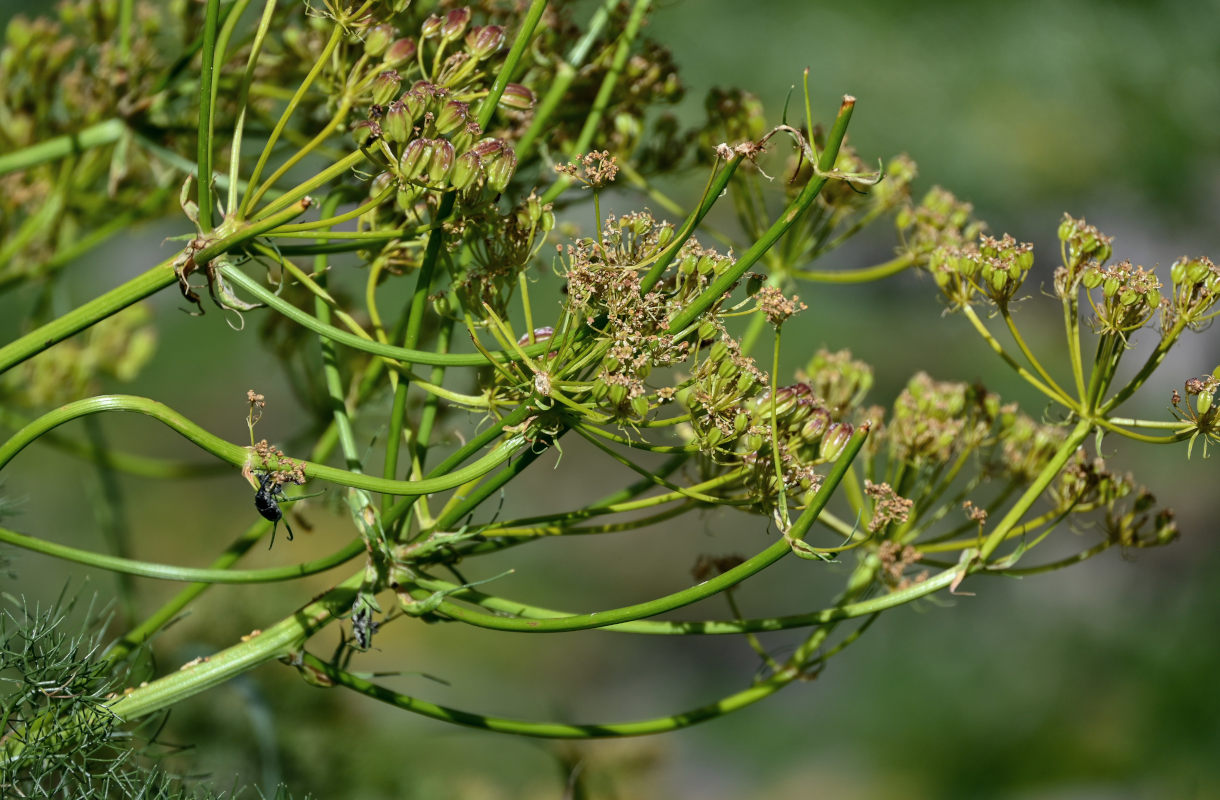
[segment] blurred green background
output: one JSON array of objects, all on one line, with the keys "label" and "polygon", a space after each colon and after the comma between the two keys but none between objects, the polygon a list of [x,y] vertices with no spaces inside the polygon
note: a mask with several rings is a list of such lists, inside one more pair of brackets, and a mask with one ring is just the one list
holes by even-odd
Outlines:
[{"label": "blurred green background", "polygon": [[[382,798],[560,798],[575,769],[595,798],[1056,798],[1220,798],[1220,668],[1216,461],[1124,445],[1116,458],[1178,510],[1183,539],[1172,547],[1121,557],[1118,551],[1056,574],[1016,581],[976,578],[966,596],[891,612],[814,681],[723,720],[660,738],[558,746],[452,728],[355,697],[308,688],[277,665],[187,702],[170,715],[169,737],[193,745],[193,772],[211,774],[219,785],[283,778],[298,796]],[[1216,256],[1220,181],[1220,2],[853,3],[689,1],[659,3],[647,33],[672,48],[689,91],[680,112],[694,122],[709,87],[737,85],[758,93],[776,122],[788,91],[808,65],[816,112],[828,120],[845,92],[858,98],[850,139],[866,161],[907,151],[920,165],[919,192],[938,182],[971,201],[993,229],[1035,243],[1044,271],[1027,285],[1032,296],[1018,317],[1037,350],[1055,353],[1058,321],[1038,291],[1056,259],[1055,227],[1066,210],[1116,236],[1115,257],[1163,267],[1184,253]],[[744,643],[725,639],[669,642],[591,633],[532,638],[403,622],[389,627],[361,669],[401,670],[391,685],[427,699],[497,714],[585,721],[635,718],[694,706],[744,685],[757,665]],[[942,379],[983,380],[1006,396],[1034,400],[996,366],[962,319],[942,315],[929,282],[907,275],[875,287],[806,289],[810,310],[793,322],[788,369],[802,365],[799,346],[849,347],[878,370],[872,401],[886,405],[916,369]],[[288,385],[252,329],[233,332],[220,312],[189,318],[168,291],[152,301],[163,332],[157,357],[130,391],[160,399],[233,441],[245,437],[243,392],[256,387],[270,402],[258,435],[280,440],[294,429]],[[736,530],[738,518],[690,518],[683,530],[632,534],[622,541],[557,542],[541,559],[495,587],[506,595],[585,610],[630,602],[683,584],[695,552],[754,551],[767,542],[761,530]],[[137,556],[199,565],[253,519],[248,488],[231,475],[181,486],[120,479]],[[33,449],[6,473],[6,493],[29,497],[14,528],[92,547],[106,547],[90,508],[101,488],[94,472],[46,448]],[[162,668],[173,668],[291,610],[295,600],[272,587],[217,590],[165,635]],[[175,220],[146,227],[76,266],[65,308],[142,270],[171,251],[161,240],[184,229]],[[509,497],[503,514],[595,497],[615,476],[572,441],[558,470],[543,458],[530,477],[537,495]],[[1135,405],[1163,418],[1171,389],[1220,363],[1213,330],[1191,340]],[[86,580],[84,571],[9,550],[17,577],[5,587],[43,598]],[[763,588],[742,592],[747,614],[809,607],[799,565],[784,564]],[[330,552],[348,531],[341,519],[318,513],[316,531],[251,557],[251,567]],[[101,435],[149,452],[199,457],[143,420],[105,419]],[[841,255],[843,267],[883,261],[893,244],[892,231],[879,230]],[[141,582],[136,597],[145,611],[170,594],[173,586]],[[92,574],[84,585],[112,595],[113,579]],[[330,631],[313,650],[324,654],[335,641]],[[692,615],[724,613],[712,605],[689,610]],[[630,572],[604,570],[626,558]]]}]

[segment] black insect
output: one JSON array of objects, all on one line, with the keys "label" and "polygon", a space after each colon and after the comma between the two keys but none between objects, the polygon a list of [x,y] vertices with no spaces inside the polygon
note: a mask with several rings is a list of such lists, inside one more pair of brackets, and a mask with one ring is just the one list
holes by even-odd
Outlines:
[{"label": "black insect", "polygon": [[288,532],[288,541],[293,540],[293,531],[279,506],[279,502],[288,502],[297,498],[289,498],[284,494],[282,485],[276,480],[276,473],[270,472],[263,476],[255,496],[255,506],[261,516],[274,523],[269,549],[273,544],[279,521],[283,518]]}]

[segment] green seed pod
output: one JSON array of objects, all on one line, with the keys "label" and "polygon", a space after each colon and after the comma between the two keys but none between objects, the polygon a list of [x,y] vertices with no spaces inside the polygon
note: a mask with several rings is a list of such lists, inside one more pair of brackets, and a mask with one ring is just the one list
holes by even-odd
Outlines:
[{"label": "green seed pod", "polygon": [[405,104],[399,100],[395,100],[388,107],[381,121],[381,127],[384,138],[388,141],[394,143],[399,143],[407,141],[411,135],[413,127],[413,120],[408,117]]},{"label": "green seed pod", "polygon": [[465,125],[469,118],[469,104],[460,101],[452,100],[442,106],[434,121],[435,128],[438,134],[448,134]]},{"label": "green seed pod", "polygon": [[459,191],[464,191],[475,185],[477,181],[482,175],[482,167],[480,159],[473,151],[468,151],[456,159],[451,179],[451,186]]},{"label": "green seed pod", "polygon": [[407,116],[413,121],[419,119],[426,111],[428,104],[428,98],[423,94],[413,89],[405,93],[399,98],[405,107]]},{"label": "green seed pod", "polygon": [[383,71],[376,76],[372,83],[372,97],[374,104],[383,105],[390,102],[398,93],[401,85],[401,77],[396,70],[391,69]]},{"label": "green seed pod", "polygon": [[526,111],[532,109],[535,104],[535,96],[529,88],[521,84],[511,83],[505,87],[497,105],[513,110]]},{"label": "green seed pod", "polygon": [[354,125],[352,129],[352,135],[357,145],[361,147],[368,146],[375,142],[381,137],[382,133],[379,123],[372,120],[362,120]]},{"label": "green seed pod", "polygon": [[744,442],[748,453],[757,453],[762,449],[766,442],[763,436],[757,433],[750,433],[745,437]]},{"label": "green seed pod", "polygon": [[728,355],[728,345],[722,340],[718,340],[711,345],[708,354],[708,359],[713,362],[722,362]]},{"label": "green seed pod", "polygon": [[979,271],[981,264],[979,258],[974,254],[967,253],[958,257],[955,264],[957,272],[966,277],[972,277]]},{"label": "green seed pod", "polygon": [[365,35],[364,44],[364,50],[367,55],[374,57],[382,55],[389,47],[395,36],[395,29],[392,25],[383,24],[372,27]]},{"label": "green seed pod", "polygon": [[1183,258],[1179,258],[1170,266],[1170,276],[1172,283],[1176,285],[1182,283],[1186,276],[1187,259]]},{"label": "green seed pod", "polygon": [[455,159],[453,146],[445,139],[433,139],[431,156],[428,163],[428,181],[430,185],[440,186],[445,184],[453,167]]},{"label": "green seed pod", "polygon": [[501,156],[486,167],[487,183],[492,190],[498,193],[503,192],[507,187],[515,172],[517,161],[515,153],[507,147]]},{"label": "green seed pod", "polygon": [[404,179],[412,181],[421,180],[427,167],[432,154],[432,139],[419,138],[413,140],[406,145],[399,160],[400,173]]},{"label": "green seed pod", "polygon": [[740,370],[739,366],[733,361],[728,358],[720,362],[717,372],[718,376],[726,380],[734,379]]},{"label": "green seed pod", "polygon": [[397,67],[409,61],[414,58],[417,50],[416,44],[414,38],[400,38],[392,43],[385,52],[383,58],[383,63],[390,67]]},{"label": "green seed pod", "polygon": [[505,39],[504,29],[496,24],[472,28],[466,37],[466,50],[478,60],[483,60],[493,55],[501,49]]},{"label": "green seed pod", "polygon": [[809,416],[802,425],[800,433],[802,439],[809,445],[819,441],[829,428],[831,424],[831,417],[828,410],[820,406],[812,409]]},{"label": "green seed pod", "polygon": [[723,439],[723,432],[718,428],[712,427],[702,437],[704,446],[708,448],[715,448]]},{"label": "green seed pod", "polygon": [[630,403],[632,411],[636,417],[641,418],[646,417],[650,409],[648,398],[646,395],[640,395],[633,398]]},{"label": "green seed pod", "polygon": [[1121,285],[1119,278],[1112,276],[1104,278],[1103,285],[1103,294],[1107,297],[1114,297]]},{"label": "green seed pod", "polygon": [[1196,407],[1198,414],[1203,415],[1207,413],[1212,406],[1213,400],[1213,392],[1206,390],[1200,392],[1196,398]]},{"label": "green seed pod", "polygon": [[1002,293],[1007,285],[1009,277],[1006,270],[1000,269],[993,269],[989,278],[989,282],[993,290],[997,293]]},{"label": "green seed pod", "polygon": [[745,394],[755,384],[756,380],[755,375],[747,371],[743,371],[738,375],[735,387],[739,394]]},{"label": "green seed pod", "polygon": [[819,456],[828,461],[836,458],[842,451],[854,432],[853,426],[849,423],[840,422],[832,424],[822,439],[819,449]]},{"label": "green seed pod", "polygon": [[439,34],[444,21],[443,19],[435,15],[429,15],[421,25],[421,38],[430,38]]},{"label": "green seed pod", "polygon": [[1058,230],[1058,237],[1060,241],[1065,242],[1069,241],[1074,234],[1077,228],[1076,221],[1069,216],[1065,214],[1064,219],[1060,224]]},{"label": "green seed pod", "polygon": [[450,41],[460,38],[464,34],[471,17],[470,9],[463,7],[450,10],[446,15],[440,29],[441,40]]},{"label": "green seed pod", "polygon": [[619,407],[627,398],[627,387],[621,384],[614,384],[609,387],[608,396],[612,404]]},{"label": "green seed pod", "polygon": [[601,379],[599,378],[594,380],[591,390],[591,398],[596,402],[600,402],[608,394],[609,386]]},{"label": "green seed pod", "polygon": [[1104,276],[1100,269],[1094,267],[1085,271],[1082,277],[1082,281],[1087,289],[1093,289],[1098,287],[1102,283]]},{"label": "green seed pod", "polygon": [[699,327],[696,332],[697,338],[701,341],[706,341],[714,339],[718,334],[718,328],[711,320],[705,320]]},{"label": "green seed pod", "polygon": [[608,356],[602,360],[602,372],[612,374],[618,372],[621,367],[621,363],[619,359],[613,356]]}]

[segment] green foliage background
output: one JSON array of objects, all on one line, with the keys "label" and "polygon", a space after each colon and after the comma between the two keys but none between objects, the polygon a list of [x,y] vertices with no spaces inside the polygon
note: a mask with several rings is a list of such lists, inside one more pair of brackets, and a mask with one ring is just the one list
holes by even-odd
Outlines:
[{"label": "green foliage background", "polygon": [[[556,746],[455,729],[286,680],[271,667],[185,703],[170,718],[171,739],[195,744],[194,767],[227,784],[236,771],[245,782],[287,780],[294,792],[325,797],[560,797],[572,768],[581,770],[592,797],[1202,798],[1220,796],[1220,694],[1215,691],[1220,620],[1214,461],[1186,460],[1184,447],[1173,452],[1128,450],[1145,475],[1161,475],[1160,499],[1178,509],[1182,541],[1129,562],[1111,554],[1067,571],[1017,582],[981,578],[951,607],[895,612],[811,685],[702,728],[636,741]],[[844,92],[859,98],[851,140],[866,159],[908,151],[921,166],[920,189],[939,182],[975,204],[994,229],[1030,241],[1051,262],[1055,227],[1066,210],[1116,236],[1115,255],[1152,266],[1190,252],[1216,256],[1220,169],[1218,2],[854,3],[691,1],[661,3],[648,33],[672,47],[689,91],[683,109],[694,118],[706,88],[737,85],[759,93],[775,122],[789,87],[809,65],[815,106],[830,113]],[[398,684],[434,700],[530,717],[558,711],[576,719],[632,717],[646,709],[685,707],[753,668],[746,646],[724,642],[655,642],[588,634],[526,638],[405,624],[386,629],[419,656],[410,664],[370,661],[361,668],[436,674],[450,686],[407,674]],[[796,366],[795,342],[850,348],[877,367],[876,402],[887,402],[915,369],[939,378],[982,379],[999,391],[1014,391],[958,320],[941,318],[930,282],[905,274],[878,287],[830,288],[804,299],[811,309],[793,321],[788,352]],[[153,362],[132,390],[187,409],[204,425],[240,441],[246,388],[257,388],[270,402],[259,433],[273,440],[292,427],[289,388],[253,333],[227,331],[221,312],[195,319],[179,313],[180,300],[166,292],[152,300],[164,333]],[[136,552],[149,559],[198,564],[254,514],[245,485],[230,476],[180,488],[121,479]],[[585,591],[589,607],[636,599],[690,568],[678,556],[699,544],[719,553],[762,536],[715,520],[667,541],[638,541],[639,574],[629,586],[611,582],[596,569],[613,552],[602,542],[570,542],[537,564],[555,598]],[[31,498],[24,512],[73,545],[103,547],[88,501],[101,490],[93,471],[40,447],[9,477],[5,492]],[[220,589],[167,633],[183,663],[290,609],[271,587]],[[65,309],[167,255],[160,239],[183,231],[182,219],[138,230],[77,265]],[[10,589],[51,598],[67,579],[82,586],[80,569],[15,553]],[[558,470],[536,469],[533,487],[577,501],[598,494],[599,477],[578,472],[582,452],[573,442]],[[103,435],[191,457],[166,435],[146,443],[140,421],[106,420]],[[1210,371],[1220,360],[1213,335],[1199,337],[1180,370],[1182,378]],[[292,543],[294,560],[320,554],[333,542],[322,514],[313,533]],[[860,266],[893,245],[879,237],[842,255]],[[173,587],[144,582],[135,595],[145,610],[166,597]],[[1167,417],[1169,385],[1145,393],[1147,413]],[[84,586],[112,595],[112,578],[101,575]],[[512,496],[507,509],[530,507],[530,497]],[[279,563],[280,547],[251,565]],[[646,204],[623,197],[621,208]]]}]

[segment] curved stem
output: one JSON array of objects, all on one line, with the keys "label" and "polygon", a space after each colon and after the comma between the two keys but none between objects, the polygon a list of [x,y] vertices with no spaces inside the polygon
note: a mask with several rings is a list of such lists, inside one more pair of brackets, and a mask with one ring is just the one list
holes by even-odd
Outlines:
[{"label": "curved stem", "polygon": [[[0,469],[29,444],[45,433],[66,422],[86,415],[108,411],[132,411],[150,416],[174,430],[205,451],[236,466],[243,467],[251,462],[252,454],[249,448],[233,444],[214,435],[167,406],[147,398],[122,395],[110,395],[90,398],[69,403],[36,419],[16,433],[0,447]],[[521,445],[524,439],[514,435],[470,465],[439,477],[414,481],[388,480],[343,470],[306,460],[292,460],[302,466],[307,477],[365,490],[405,496],[416,496],[454,488],[489,472],[509,459]]]},{"label": "curved stem", "polygon": [[[218,271],[226,278],[261,302],[277,311],[303,327],[332,339],[338,343],[370,354],[408,363],[436,366],[488,366],[488,359],[480,353],[458,354],[439,354],[431,351],[408,349],[384,344],[352,334],[321,322],[315,317],[283,300],[232,265],[222,265]],[[522,352],[529,356],[539,355],[554,347],[553,340],[522,348]],[[507,361],[517,360],[518,356],[513,353],[497,351],[490,353],[493,357]]]},{"label": "curved stem", "polygon": [[801,671],[790,669],[779,672],[767,679],[712,703],[665,717],[631,722],[592,724],[571,724],[522,720],[478,714],[436,704],[393,691],[319,659],[308,653],[302,653],[303,665],[337,684],[402,709],[443,721],[485,730],[522,736],[553,739],[589,739],[648,735],[684,728],[731,713],[768,697],[800,677]]},{"label": "curved stem", "polygon": [[122,574],[168,581],[199,582],[217,584],[241,584],[278,582],[291,580],[329,570],[348,561],[364,552],[364,543],[358,540],[327,556],[294,565],[250,570],[232,570],[221,568],[201,568],[185,567],[142,561],[93,552],[51,542],[0,527],[0,541],[12,545],[53,557]]},{"label": "curved stem", "polygon": [[[456,619],[481,627],[522,632],[546,633],[589,629],[653,616],[688,605],[732,587],[775,563],[793,549],[790,542],[802,539],[831,497],[851,462],[858,453],[870,431],[866,423],[856,431],[834,464],[814,498],[782,538],[750,559],[695,586],[645,602],[609,610],[565,617],[534,620],[506,618],[470,611],[443,600],[437,610]],[[426,599],[431,593],[421,590],[411,590],[404,586],[397,591],[407,590],[418,600]]]},{"label": "curved stem", "polygon": [[917,264],[917,258],[908,252],[889,261],[872,267],[844,270],[791,270],[789,273],[792,277],[822,283],[861,283],[879,280],[899,273]]}]

